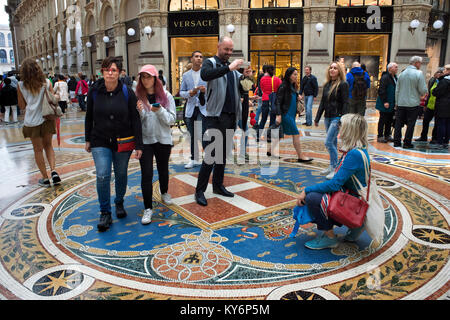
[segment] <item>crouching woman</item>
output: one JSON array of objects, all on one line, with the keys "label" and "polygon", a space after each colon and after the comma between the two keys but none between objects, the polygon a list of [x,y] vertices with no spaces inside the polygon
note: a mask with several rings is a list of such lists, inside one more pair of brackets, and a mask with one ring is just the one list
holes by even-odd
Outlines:
[{"label": "crouching woman", "polygon": [[[353,195],[358,196],[358,187],[353,181],[352,177],[354,174],[364,187],[367,185],[366,174],[363,156],[358,149],[362,150],[366,157],[369,165],[370,165],[367,149],[368,143],[368,126],[364,117],[358,114],[346,114],[340,118],[340,129],[339,133],[341,141],[341,150],[343,154],[336,169],[335,175],[331,180],[312,186],[306,187],[298,197],[297,206],[306,205],[317,226],[318,230],[324,232],[314,239],[305,243],[306,248],[317,250],[336,247],[338,244],[338,239],[334,233],[333,229],[335,225],[342,226],[327,216],[326,207],[325,196],[342,189],[347,190]],[[364,226],[354,229],[349,229],[344,239],[347,241],[356,241],[365,227]]]}]

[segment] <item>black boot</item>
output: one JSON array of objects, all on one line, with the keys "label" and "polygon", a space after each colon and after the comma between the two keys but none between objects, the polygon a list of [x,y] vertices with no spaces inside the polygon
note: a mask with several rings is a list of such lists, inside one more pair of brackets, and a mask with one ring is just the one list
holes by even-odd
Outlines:
[{"label": "black boot", "polygon": [[116,210],[116,215],[118,219],[125,218],[127,215],[127,213],[124,208],[123,203],[119,204],[115,204]]},{"label": "black boot", "polygon": [[101,212],[100,221],[98,225],[97,226],[99,231],[102,232],[103,232],[109,229],[109,228],[112,223],[111,213],[109,212]]}]

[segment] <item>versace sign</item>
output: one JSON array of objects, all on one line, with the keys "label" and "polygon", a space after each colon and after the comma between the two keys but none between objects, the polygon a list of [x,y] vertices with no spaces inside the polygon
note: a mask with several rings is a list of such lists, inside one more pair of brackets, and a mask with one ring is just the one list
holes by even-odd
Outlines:
[{"label": "versace sign", "polygon": [[219,34],[219,20],[217,11],[212,11],[192,12],[192,11],[187,13],[183,12],[169,13],[168,17],[169,25],[169,36],[182,36],[215,35]]},{"label": "versace sign", "polygon": [[392,32],[393,18],[393,7],[382,7],[374,6],[372,7],[346,8],[336,8],[335,32],[343,32],[348,33],[352,32],[359,33],[388,33]]},{"label": "versace sign", "polygon": [[299,9],[287,10],[277,10],[273,9],[269,10],[250,10],[249,17],[249,34],[280,33],[298,34],[303,32],[303,10]]}]

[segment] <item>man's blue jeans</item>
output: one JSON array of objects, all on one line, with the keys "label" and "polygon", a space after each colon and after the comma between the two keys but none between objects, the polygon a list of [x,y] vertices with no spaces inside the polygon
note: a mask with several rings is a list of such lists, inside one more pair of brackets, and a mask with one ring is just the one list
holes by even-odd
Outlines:
[{"label": "man's blue jeans", "polygon": [[313,125],[312,124],[312,112],[314,96],[305,96],[305,104],[306,120],[306,124],[309,126]]},{"label": "man's blue jeans", "polygon": [[[199,150],[198,143],[199,141],[204,149],[206,144],[203,140],[203,136],[206,130],[205,117],[200,111],[198,107],[195,107],[194,111],[191,117],[186,119],[186,123],[190,136],[191,160],[199,161],[200,157],[199,156]],[[197,125],[201,125],[202,136],[196,135],[195,126],[195,121],[199,121]]]},{"label": "man's blue jeans", "polygon": [[127,186],[127,174],[128,164],[132,151],[126,152],[116,152],[104,147],[93,147],[91,150],[95,164],[97,180],[97,190],[100,207],[100,212],[111,212],[111,197],[110,192],[112,164],[114,168],[115,182],[115,188],[116,196],[114,200],[115,204],[123,204]]},{"label": "man's blue jeans", "polygon": [[325,142],[325,145],[329,153],[330,157],[330,164],[333,168],[337,168],[338,160],[337,137],[339,132],[339,126],[340,118],[326,118],[325,116],[324,120],[327,134]]}]

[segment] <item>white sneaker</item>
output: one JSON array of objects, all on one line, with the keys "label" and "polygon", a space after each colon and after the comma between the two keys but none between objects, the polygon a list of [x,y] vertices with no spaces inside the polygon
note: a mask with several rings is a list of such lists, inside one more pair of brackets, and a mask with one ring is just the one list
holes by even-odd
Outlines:
[{"label": "white sneaker", "polygon": [[194,160],[190,160],[185,166],[185,169],[190,169],[194,167],[195,163],[195,162]]},{"label": "white sneaker", "polygon": [[334,177],[335,173],[334,170],[330,172],[326,177],[326,179],[330,180]]},{"label": "white sneaker", "polygon": [[194,166],[201,166],[202,165],[202,161],[200,161],[194,160]]},{"label": "white sneaker", "polygon": [[323,175],[327,175],[331,172],[333,171],[333,167],[330,166],[324,170],[320,171],[320,174]]},{"label": "white sneaker", "polygon": [[152,209],[148,208],[149,209],[145,209],[144,212],[141,222],[141,223],[145,225],[151,223],[152,215],[153,214]]},{"label": "white sneaker", "polygon": [[166,193],[161,195],[162,201],[167,205],[172,205],[173,203],[172,199],[171,198],[170,194]]}]

